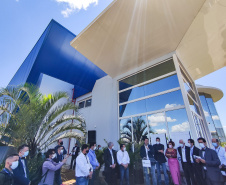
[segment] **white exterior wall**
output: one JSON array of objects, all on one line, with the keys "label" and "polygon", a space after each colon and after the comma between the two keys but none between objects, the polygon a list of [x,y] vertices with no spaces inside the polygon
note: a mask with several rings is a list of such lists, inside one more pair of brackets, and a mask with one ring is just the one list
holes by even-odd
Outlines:
[{"label": "white exterior wall", "polygon": [[[117,85],[117,81],[112,79],[110,76],[106,76],[96,81],[95,85],[92,92],[92,103],[90,107],[86,107],[81,109],[79,109],[79,111],[85,119],[87,128],[87,131],[92,130],[96,130],[96,138],[97,144],[99,144],[103,146],[107,146],[104,140],[105,139],[109,142],[111,141],[115,143],[115,147],[117,148],[117,141],[119,137],[118,116],[118,102],[117,89],[118,89]],[[83,97],[79,97],[76,101],[80,101]],[[89,96],[83,96],[84,99]]]}]

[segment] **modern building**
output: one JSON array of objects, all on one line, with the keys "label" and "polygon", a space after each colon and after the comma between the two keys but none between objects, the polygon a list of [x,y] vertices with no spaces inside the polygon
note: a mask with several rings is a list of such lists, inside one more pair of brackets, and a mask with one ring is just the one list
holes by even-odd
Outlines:
[{"label": "modern building", "polygon": [[[70,45],[70,41],[76,36],[54,20],[51,21],[35,45],[18,70],[8,85],[9,86],[15,86],[22,85],[26,83],[30,83],[35,85],[40,88],[40,92],[46,95],[61,91],[67,92],[71,100],[72,101],[77,98],[92,91],[94,85],[97,80],[107,75],[100,69],[80,53],[75,51]],[[1,115],[0,123],[6,123],[5,115]],[[64,139],[64,143],[66,147],[69,146],[69,139]],[[70,148],[74,146],[75,140],[71,140]],[[72,115],[72,110],[67,113]],[[87,103],[86,106],[90,106]]]},{"label": "modern building", "polygon": [[98,142],[102,142],[104,138],[115,142],[120,138],[128,142],[138,143],[142,135],[146,135],[151,139],[155,133],[159,135],[165,134],[166,139],[173,139],[177,143],[180,138],[186,139],[191,137],[195,140],[201,136],[206,138],[210,146],[211,136],[209,129],[194,80],[202,77],[225,66],[225,55],[226,47],[225,42],[226,18],[226,6],[224,1],[199,0],[183,1],[167,1],[115,0],[76,37],[71,41],[71,45],[101,69],[108,75],[96,81],[93,91],[87,95],[77,98],[78,103],[82,102],[87,96],[92,97],[92,106],[81,110],[87,120],[89,129],[96,130]]},{"label": "modern building", "polygon": [[[206,109],[202,102],[203,96],[193,81],[225,66],[224,60],[226,47],[225,41],[221,36],[226,34],[223,28],[226,24],[226,9],[223,1],[198,0],[184,1],[164,1],[155,0],[151,1],[135,0],[115,0],[89,25],[77,36],[73,34],[54,21],[51,22],[35,46],[11,81],[9,85],[16,85],[28,82],[38,85],[44,94],[48,94],[60,90],[68,92],[79,107],[80,112],[86,120],[87,130],[96,133],[94,139],[98,144],[106,145],[105,140],[116,142],[120,139],[126,142],[138,143],[145,134],[151,140],[157,136],[161,137],[163,142],[172,139],[178,144],[178,140],[191,138],[195,140],[201,136],[206,138],[210,146],[211,138],[217,136],[212,133],[213,124],[218,128],[216,123],[210,123],[206,117]],[[219,137],[223,138],[223,131],[215,130]],[[215,96],[211,95],[214,102]],[[216,115],[209,110],[211,115]]]},{"label": "modern building", "polygon": [[226,142],[226,139],[223,127],[222,126],[219,115],[218,114],[214,103],[218,102],[223,96],[223,92],[219,89],[218,88],[210,87],[205,86],[197,85],[197,88],[199,95],[206,120],[211,134],[212,138],[215,138],[220,139],[221,142]]}]

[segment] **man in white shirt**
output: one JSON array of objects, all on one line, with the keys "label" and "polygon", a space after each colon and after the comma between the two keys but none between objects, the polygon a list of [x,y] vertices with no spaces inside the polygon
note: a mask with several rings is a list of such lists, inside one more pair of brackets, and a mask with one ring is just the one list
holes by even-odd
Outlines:
[{"label": "man in white shirt", "polygon": [[[220,168],[222,165],[226,165],[225,148],[224,150],[224,148],[220,146],[219,141],[218,139],[212,139],[212,143],[214,147],[213,149],[215,150],[219,158],[221,163]],[[222,173],[221,171],[222,175],[226,176],[226,174],[223,170]]]},{"label": "man in white shirt", "polygon": [[124,176],[126,180],[126,184],[129,185],[129,168],[128,166],[130,162],[130,160],[127,150],[126,152],[126,148],[124,144],[120,144],[120,149],[117,153],[117,161],[120,166],[119,165],[120,171],[120,185],[123,185]]},{"label": "man in white shirt", "polygon": [[187,185],[196,185],[196,182],[193,175],[192,176],[193,172],[193,171],[191,163],[190,152],[190,147],[185,146],[185,144],[183,140],[181,139],[180,138],[179,143],[178,152],[181,158],[181,162],[184,173],[186,179]]},{"label": "man in white shirt", "polygon": [[76,180],[76,185],[88,185],[89,181],[92,177],[93,171],[92,165],[90,164],[89,157],[87,155],[89,151],[89,149],[88,145],[84,144],[81,149],[82,151],[76,159],[76,168],[75,172]]}]

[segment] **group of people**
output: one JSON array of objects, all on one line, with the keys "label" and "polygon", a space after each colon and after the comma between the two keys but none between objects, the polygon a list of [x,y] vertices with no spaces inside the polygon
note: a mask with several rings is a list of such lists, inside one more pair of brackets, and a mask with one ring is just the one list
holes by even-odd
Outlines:
[{"label": "group of people", "polygon": [[[219,145],[218,139],[212,139],[213,149],[207,147],[206,139],[202,138],[198,138],[199,148],[200,146],[201,150],[195,146],[195,143],[193,139],[188,139],[187,147],[183,139],[179,140],[179,146],[176,150],[174,141],[169,141],[168,146],[164,153],[164,145],[160,143],[160,138],[156,138],[156,144],[152,145],[149,145],[149,141],[146,137],[144,144],[141,148],[140,154],[142,158],[146,160],[150,160],[151,166],[149,169],[144,166],[145,184],[150,185],[150,177],[147,171],[149,170],[151,172],[152,184],[154,185],[161,184],[161,175],[160,166],[164,174],[165,182],[166,185],[169,185],[169,176],[166,169],[166,158],[168,158],[168,164],[173,183],[177,185],[181,184],[181,178],[180,167],[178,159],[180,156],[181,160],[181,163],[187,185],[223,185],[226,181],[225,176],[225,166],[226,162],[225,153],[225,149]],[[157,180],[155,173],[155,166],[157,170]],[[179,153],[179,156],[176,154]]]},{"label": "group of people", "polygon": [[[182,140],[179,140],[179,146],[176,150],[174,141],[169,141],[166,151],[158,136],[156,139],[156,144],[150,146],[148,138],[144,138],[144,145],[141,146],[140,151],[140,156],[143,161],[150,163],[150,166],[143,166],[144,177],[145,185],[156,185],[162,183],[161,174],[161,167],[163,172],[166,185],[170,184],[170,175],[174,184],[177,185],[181,184],[181,176],[180,167],[178,159],[181,158],[181,164],[187,185],[223,185],[225,181],[226,162],[225,149],[220,146],[218,139],[212,139],[213,148],[208,148],[205,138],[198,138],[199,149],[196,147],[193,139],[188,139],[187,144]],[[61,168],[66,162],[69,156],[72,156],[70,169],[75,169],[76,185],[94,185],[95,180],[97,175],[97,171],[100,167],[95,151],[101,149],[101,146],[96,147],[96,143],[91,143],[90,145],[84,144],[80,148],[76,143],[70,154],[67,155],[63,142],[60,138],[57,145],[54,149],[50,149],[45,153],[46,158],[42,165],[42,171],[40,180],[38,185],[62,185],[61,174]],[[126,185],[130,185],[129,178],[129,170],[130,158],[125,144],[120,144],[120,150],[116,152],[114,149],[114,144],[109,141],[107,149],[104,150],[104,160],[105,166],[104,173],[107,184],[112,185],[117,185],[116,169],[119,169],[120,175],[120,185],[122,185],[125,179]],[[18,154],[12,154],[6,157],[5,164],[5,168],[0,173],[0,179],[1,185],[30,185],[29,174],[26,157],[29,155],[29,149],[28,145],[23,145],[18,148]],[[166,163],[167,162],[166,158],[168,158],[168,164],[170,173],[167,172]],[[155,171],[157,171],[157,179],[156,176]],[[180,156],[176,156],[178,152]]]}]

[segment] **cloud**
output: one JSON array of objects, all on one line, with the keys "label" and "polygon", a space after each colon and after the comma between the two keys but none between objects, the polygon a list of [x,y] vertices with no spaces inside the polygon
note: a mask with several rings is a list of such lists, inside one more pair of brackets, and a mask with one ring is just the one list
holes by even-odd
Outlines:
[{"label": "cloud", "polygon": [[182,106],[179,104],[166,104],[165,108],[172,108],[178,106]]},{"label": "cloud", "polygon": [[69,17],[70,14],[77,10],[81,10],[82,9],[87,10],[88,7],[92,4],[93,4],[97,5],[99,0],[55,0],[56,2],[65,4],[66,5],[66,9],[61,11],[61,14],[65,17]]},{"label": "cloud", "polygon": [[209,113],[208,112],[204,110],[204,113],[205,117],[209,117]]},{"label": "cloud", "polygon": [[167,133],[167,130],[165,129],[156,129],[155,132],[159,134],[166,133]]},{"label": "cloud", "polygon": [[216,120],[220,120],[219,116],[217,115],[215,115],[211,117],[213,118],[211,119]]},{"label": "cloud", "polygon": [[[153,127],[158,125],[158,123],[165,123],[165,118],[164,113],[159,113],[154,115],[148,116],[149,123],[150,121],[150,126],[154,126]],[[176,119],[172,119],[171,117],[167,117],[167,122],[173,122],[177,121]]]},{"label": "cloud", "polygon": [[187,122],[182,122],[184,123],[172,126],[172,132],[180,132],[189,131],[190,130],[189,123]]}]

